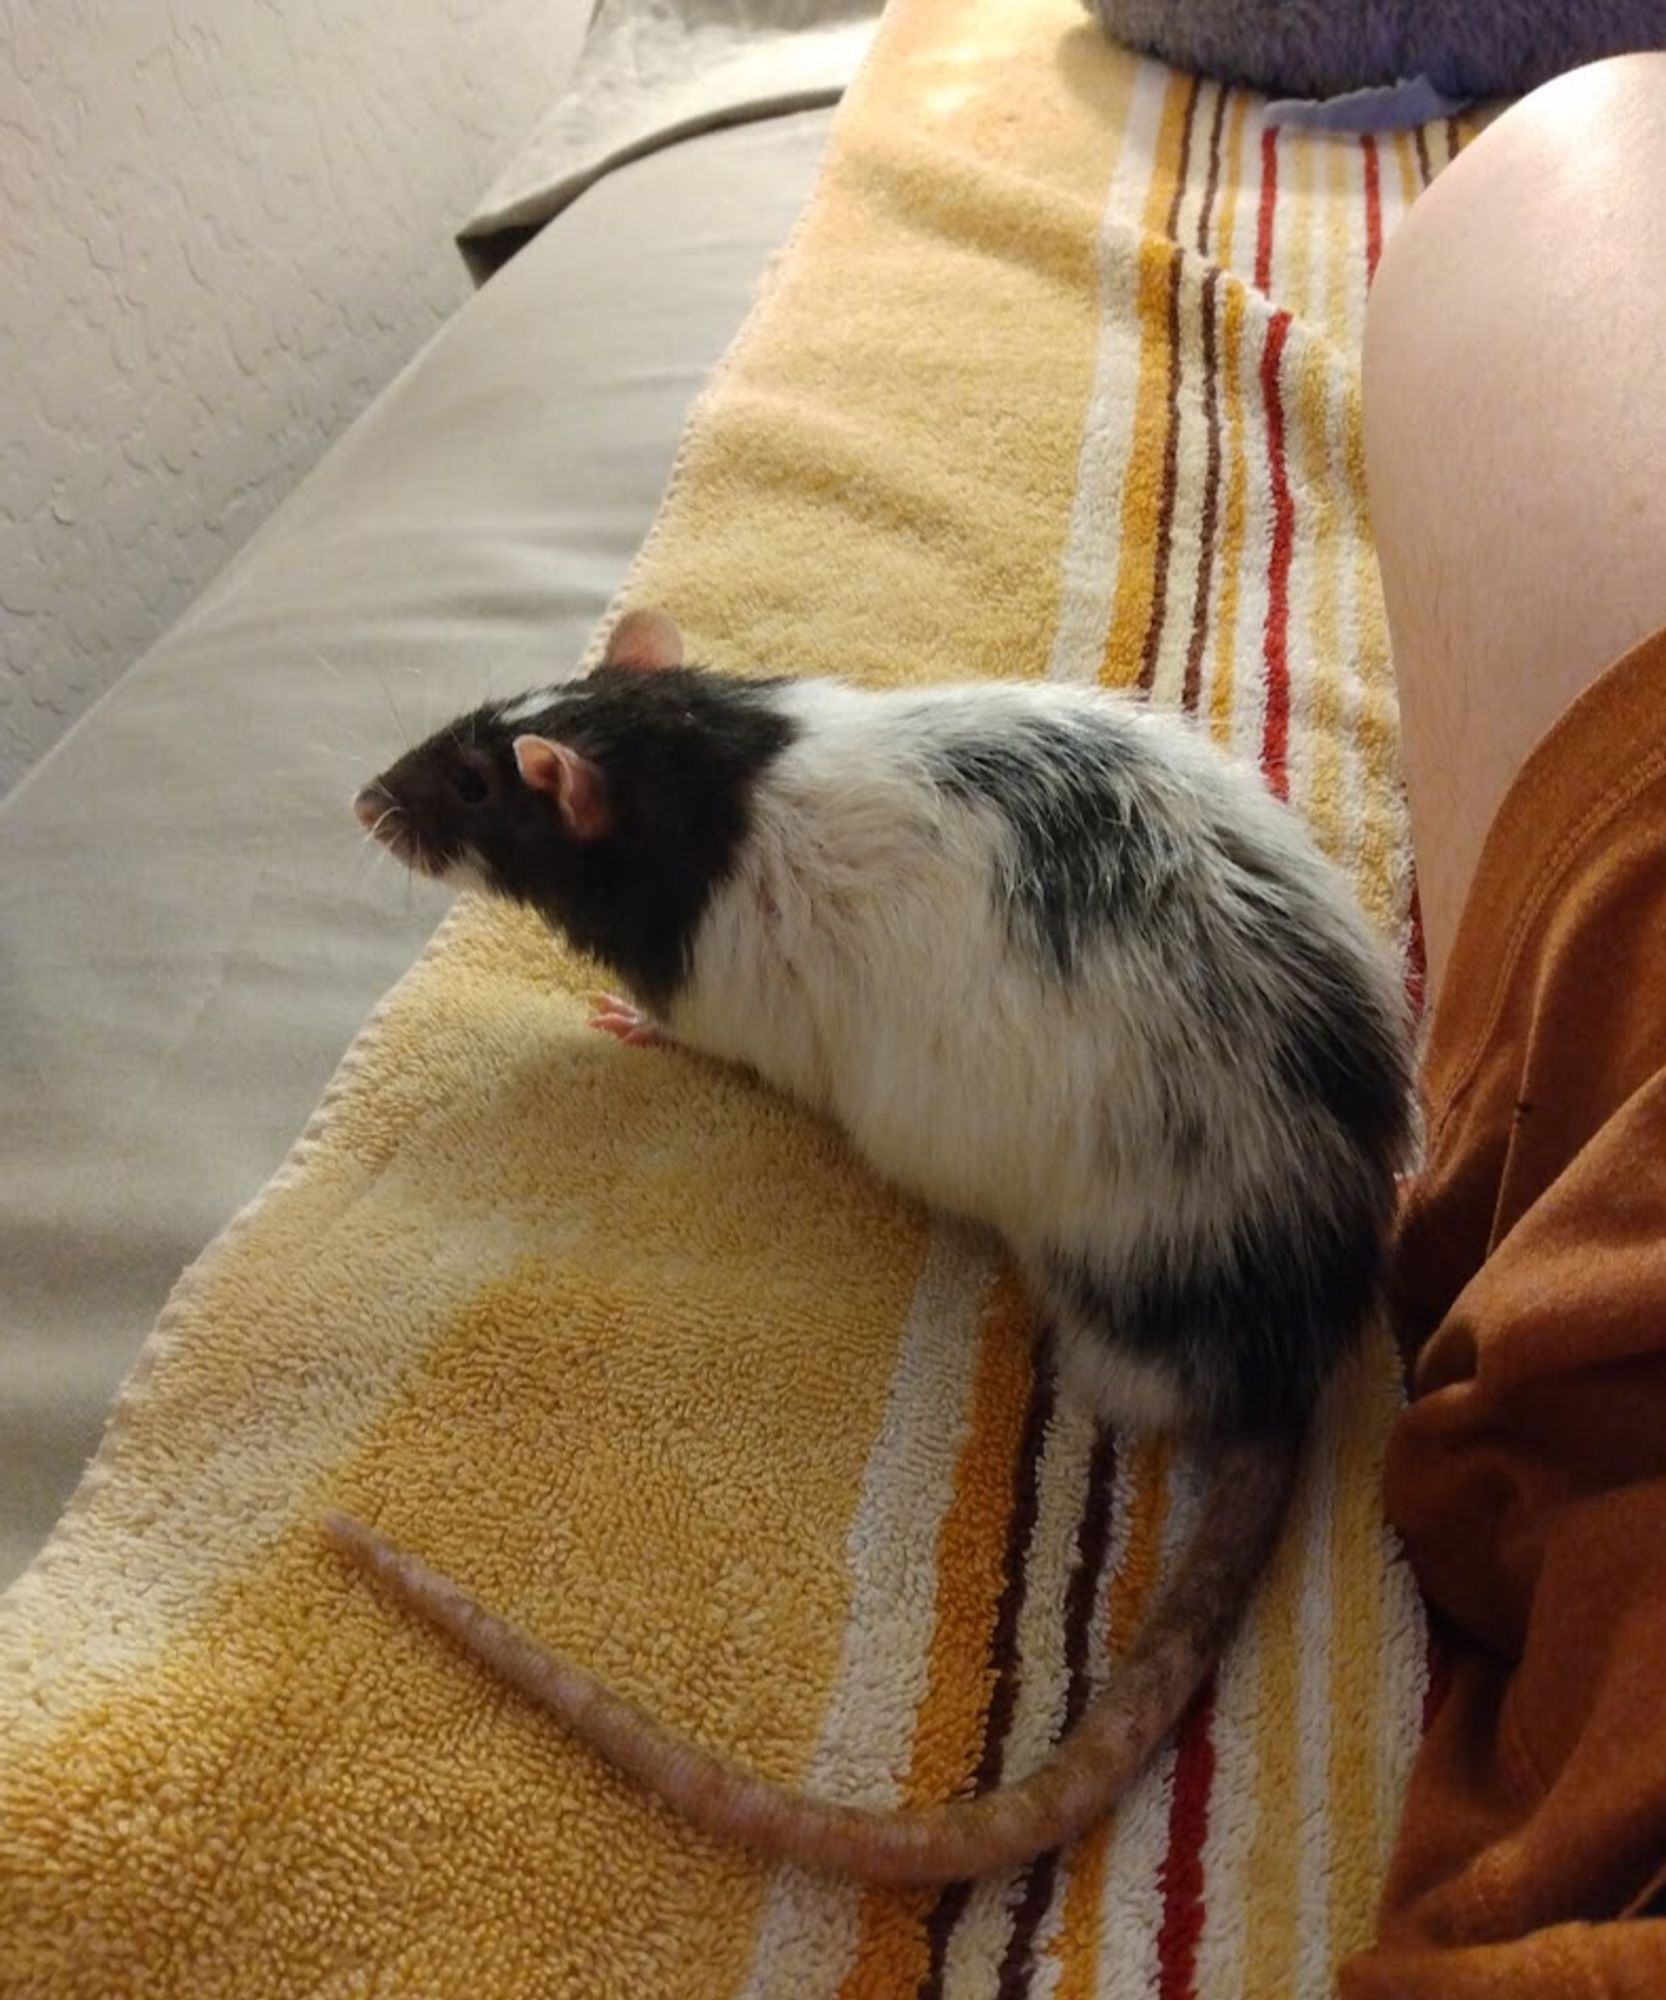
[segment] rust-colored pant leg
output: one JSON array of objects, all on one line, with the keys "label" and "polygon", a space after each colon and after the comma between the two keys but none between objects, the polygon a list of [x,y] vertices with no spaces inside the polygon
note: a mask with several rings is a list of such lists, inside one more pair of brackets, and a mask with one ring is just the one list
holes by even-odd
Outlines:
[{"label": "rust-colored pant leg", "polygon": [[1379,1945],[1344,1968],[1347,2000],[1536,2000],[1539,1995],[1666,1995],[1666,1875],[1666,632],[1621,660],[1564,715],[1520,772],[1487,838],[1432,1027],[1424,1074],[1430,1154],[1406,1204],[1395,1262],[1395,1310],[1416,1356],[1412,1400],[1390,1445],[1387,1499],[1423,1586],[1452,1631],[1452,1682],[1414,1766],[1383,1908]]}]

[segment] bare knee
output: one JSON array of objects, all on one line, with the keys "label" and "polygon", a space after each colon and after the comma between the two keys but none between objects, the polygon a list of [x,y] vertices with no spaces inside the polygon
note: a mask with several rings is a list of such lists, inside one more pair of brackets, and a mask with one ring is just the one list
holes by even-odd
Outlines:
[{"label": "bare knee", "polygon": [[[1366,422],[1382,444],[1402,422],[1435,423],[1426,442],[1437,443],[1453,414],[1515,406],[1531,420],[1527,394],[1577,393],[1583,417],[1600,415],[1604,380],[1621,397],[1639,363],[1654,377],[1661,363],[1659,286],[1666,260],[1666,52],[1616,57],[1558,77],[1505,112],[1440,175],[1388,241],[1373,288],[1364,341]],[[1654,335],[1639,352],[1619,346],[1630,320]]]},{"label": "bare knee", "polygon": [[[1386,245],[1371,298],[1365,337],[1365,414],[1368,454],[1389,460],[1401,436],[1436,457],[1423,471],[1476,487],[1485,475],[1578,470],[1599,462],[1606,485],[1631,456],[1652,493],[1657,478],[1666,318],[1659,305],[1666,264],[1666,56],[1665,52],[1614,58],[1559,77],[1504,113],[1439,176]],[[1536,496],[1548,513],[1561,511],[1546,491]]]},{"label": "bare knee", "polygon": [[1666,53],[1607,60],[1554,80],[1507,111],[1441,174],[1386,245],[1366,321],[1364,414],[1368,485],[1401,690],[1406,764],[1433,969],[1444,952],[1491,813],[1536,739],[1602,666],[1666,621],[1666,502],[1662,501],[1657,444],[1666,424],[1666,200]]}]

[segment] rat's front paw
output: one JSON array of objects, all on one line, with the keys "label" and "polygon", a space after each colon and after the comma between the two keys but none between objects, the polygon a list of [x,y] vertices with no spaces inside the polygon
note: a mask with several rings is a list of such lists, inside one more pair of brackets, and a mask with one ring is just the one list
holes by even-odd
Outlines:
[{"label": "rat's front paw", "polygon": [[663,1030],[650,1018],[626,1000],[614,995],[593,995],[593,1010],[589,1018],[590,1026],[610,1035],[629,1047],[666,1046],[669,1039]]}]

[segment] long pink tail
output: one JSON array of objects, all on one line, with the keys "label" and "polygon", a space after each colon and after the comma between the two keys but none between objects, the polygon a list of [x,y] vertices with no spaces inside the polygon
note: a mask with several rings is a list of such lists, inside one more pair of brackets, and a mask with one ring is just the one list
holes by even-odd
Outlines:
[{"label": "long pink tail", "polygon": [[1039,1771],[978,1798],[911,1811],[869,1811],[795,1794],[679,1737],[585,1671],[484,1608],[451,1582],[354,1519],[331,1511],[322,1522],[329,1539],[469,1653],[550,1713],[610,1763],[632,1776],[707,1833],[746,1844],[771,1858],[879,1884],[934,1885],[968,1879],[1027,1862],[1079,1836],[1106,1815],[1179,1720],[1225,1647],[1272,1549],[1288,1503],[1299,1453],[1299,1440],[1280,1434],[1224,1447],[1195,1536],[1146,1623],[1100,1695]]}]

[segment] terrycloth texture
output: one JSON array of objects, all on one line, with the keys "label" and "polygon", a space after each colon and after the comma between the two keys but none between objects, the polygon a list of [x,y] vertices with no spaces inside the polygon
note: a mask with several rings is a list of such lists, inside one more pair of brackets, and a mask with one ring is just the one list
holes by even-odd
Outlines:
[{"label": "terrycloth texture", "polygon": [[[687,1730],[778,1776],[862,1800],[925,1799],[1029,1765],[1129,1631],[1188,1525],[1197,1482],[1162,1446],[1094,1436],[1029,1358],[1023,1305],[984,1247],[872,1184],[825,1127],[746,1081],[681,1054],[624,1050],[583,1028],[588,973],[515,915],[468,901],[363,1034],[285,1172],[180,1283],[74,1508],[0,1615],[0,1992],[39,1996],[456,1993],[487,1996],[1323,1995],[1337,1959],[1366,1940],[1426,1688],[1424,1627],[1378,1512],[1380,1464],[1399,1389],[1385,1338],[1336,1386],[1278,1562],[1214,1689],[1110,1826],[1019,1878],[934,1897],[859,1892],[701,1842],[342,1569],[315,1530],[325,1504],[361,1512]],[[702,404],[630,595],[669,603],[698,655],[741,670],[780,660],[889,682],[999,673],[1140,682],[1258,756],[1345,864],[1384,931],[1406,937],[1408,886],[1385,627],[1365,527],[1355,361],[1367,275],[1386,229],[1456,136],[1446,127],[1389,145],[1265,135],[1259,105],[1113,51],[1068,0],[900,0],[842,111],[820,189],[757,311]]]}]

